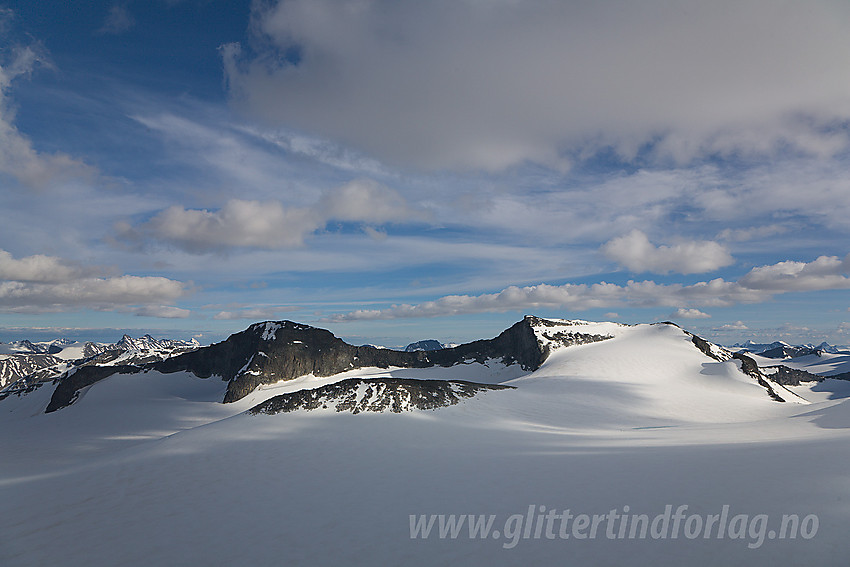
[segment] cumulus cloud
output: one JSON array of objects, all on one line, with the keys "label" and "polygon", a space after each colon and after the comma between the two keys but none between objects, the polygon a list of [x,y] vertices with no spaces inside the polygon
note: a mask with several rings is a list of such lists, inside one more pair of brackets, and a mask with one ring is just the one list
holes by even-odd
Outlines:
[{"label": "cumulus cloud", "polygon": [[605,256],[634,272],[676,273],[685,274],[710,272],[734,263],[734,259],[722,245],[711,241],[687,241],[668,246],[664,245],[658,246],[653,245],[642,231],[636,229],[625,235],[613,239],[602,246],[601,250]]},{"label": "cumulus cloud", "polygon": [[670,318],[677,319],[679,318],[684,319],[702,319],[711,318],[711,315],[694,308],[678,308],[677,310],[670,314]]},{"label": "cumulus cloud", "polygon": [[843,289],[850,288],[850,280],[844,275],[850,272],[850,254],[842,260],[834,256],[822,256],[809,263],[793,261],[785,261],[769,266],[757,267],[738,281],[741,285],[750,289],[785,292],[790,291],[813,291],[831,289]]},{"label": "cumulus cloud", "polygon": [[59,258],[43,255],[37,255],[16,259],[7,251],[0,249],[0,280],[8,280],[24,282],[56,283],[97,274],[100,270],[96,268],[77,266]]},{"label": "cumulus cloud", "polygon": [[235,43],[221,49],[233,102],[251,115],[353,146],[386,160],[428,168],[480,168],[497,170],[529,160],[559,167],[580,148],[612,148],[628,160],[649,143],[659,156],[683,162],[703,155],[762,153],[791,150],[829,156],[848,147],[846,134],[829,127],[850,117],[849,87],[850,41],[844,25],[850,13],[847,3],[818,0],[776,8],[770,0],[723,0],[709,3],[668,1],[593,3],[522,0],[507,2],[439,0],[432,2],[292,0],[254,3],[252,52],[249,56]]},{"label": "cumulus cloud", "polygon": [[184,295],[187,291],[185,283],[162,277],[125,275],[110,277],[96,277],[92,274],[103,271],[97,268],[78,268],[63,259],[39,255],[16,259],[7,252],[0,250],[0,311],[13,312],[30,312],[61,311],[79,308],[90,308],[107,310],[120,309],[135,305],[144,307],[169,303]]},{"label": "cumulus cloud", "polygon": [[276,249],[303,246],[305,238],[325,226],[331,220],[336,220],[380,224],[423,218],[423,213],[410,207],[402,196],[392,189],[371,180],[356,180],[329,191],[314,206],[285,208],[279,201],[255,201],[231,199],[219,210],[186,209],[176,205],[162,211],[149,220],[136,226],[124,223],[115,226],[120,240],[139,243],[147,239],[166,243],[191,253],[205,253],[237,248]]},{"label": "cumulus cloud", "polygon": [[202,253],[232,247],[251,247],[269,249],[302,245],[305,236],[323,226],[319,218],[312,210],[299,208],[284,208],[281,203],[274,201],[263,202],[231,199],[218,211],[186,209],[176,205],[161,212],[140,227],[147,236],[170,244],[193,253]]},{"label": "cumulus cloud", "polygon": [[730,324],[725,324],[712,330],[716,332],[736,331],[749,330],[748,326],[742,321],[737,321]]},{"label": "cumulus cloud", "polygon": [[721,278],[689,285],[677,284],[661,284],[651,281],[629,281],[624,285],[603,282],[595,284],[567,284],[555,286],[545,284],[523,287],[511,286],[497,293],[477,295],[451,295],[418,304],[402,304],[383,309],[362,309],[334,316],[330,320],[341,321],[444,316],[473,313],[519,311],[541,308],[558,308],[579,311],[594,308],[602,308],[629,305],[641,307],[678,307],[676,313],[683,317],[700,318],[707,316],[696,307],[726,307],[743,303],[757,303],[766,301],[778,294],[803,290],[850,289],[850,278],[843,274],[850,273],[850,259],[840,260],[835,257],[821,257],[810,263],[790,262],[755,268],[737,281],[727,281]]},{"label": "cumulus cloud", "polygon": [[8,51],[9,55],[0,59],[0,172],[12,176],[27,187],[41,190],[54,181],[75,177],[91,177],[94,173],[94,169],[62,153],[49,154],[38,152],[33,146],[31,140],[16,129],[14,108],[9,95],[13,81],[19,78],[28,76],[39,66],[51,66],[46,50],[38,44],[14,48]]}]

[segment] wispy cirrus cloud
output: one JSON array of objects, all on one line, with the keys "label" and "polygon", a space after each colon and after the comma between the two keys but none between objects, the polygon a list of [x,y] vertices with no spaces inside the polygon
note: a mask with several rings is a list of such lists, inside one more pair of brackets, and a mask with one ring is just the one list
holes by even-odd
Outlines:
[{"label": "wispy cirrus cloud", "polygon": [[55,181],[76,177],[90,178],[96,173],[93,168],[63,153],[45,153],[37,151],[28,137],[19,131],[15,125],[15,111],[9,95],[14,80],[28,76],[39,66],[52,67],[47,51],[38,43],[26,46],[17,46],[7,51],[7,55],[0,60],[0,172],[12,176],[25,186],[34,189],[43,189]]},{"label": "wispy cirrus cloud", "polygon": [[787,233],[790,229],[789,227],[777,224],[770,224],[761,226],[745,228],[733,229],[728,228],[721,231],[717,236],[718,239],[728,241],[749,241],[754,239],[775,236]]}]

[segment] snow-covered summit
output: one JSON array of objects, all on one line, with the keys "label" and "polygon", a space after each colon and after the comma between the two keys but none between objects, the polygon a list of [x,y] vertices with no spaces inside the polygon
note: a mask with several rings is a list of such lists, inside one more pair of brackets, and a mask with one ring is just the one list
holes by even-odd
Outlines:
[{"label": "snow-covered summit", "polygon": [[556,349],[610,339],[621,334],[628,326],[612,322],[594,322],[582,320],[548,319],[529,315],[523,319],[533,331],[541,348],[548,352]]}]

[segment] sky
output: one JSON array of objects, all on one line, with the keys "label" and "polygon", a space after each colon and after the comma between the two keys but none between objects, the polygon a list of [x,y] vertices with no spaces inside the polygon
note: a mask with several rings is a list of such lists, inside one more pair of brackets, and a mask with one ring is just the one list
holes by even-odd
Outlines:
[{"label": "sky", "polygon": [[624,1],[448,0],[401,2],[390,0],[139,0],[71,2],[28,0],[0,4],[0,341],[58,337],[117,340],[123,332],[215,342],[258,321],[289,319],[329,329],[352,343],[398,346],[429,337],[452,343],[492,337],[524,315],[642,323],[669,320],[722,344],[751,340],[850,344],[850,7],[845,0]]}]

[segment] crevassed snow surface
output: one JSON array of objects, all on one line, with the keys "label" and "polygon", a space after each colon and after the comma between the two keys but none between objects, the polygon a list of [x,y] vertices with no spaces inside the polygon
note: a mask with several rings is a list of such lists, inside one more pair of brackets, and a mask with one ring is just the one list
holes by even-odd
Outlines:
[{"label": "crevassed snow surface", "polygon": [[[51,394],[48,387],[0,402],[0,565],[449,565],[597,565],[844,565],[850,549],[844,532],[850,515],[850,408],[843,398],[850,393],[834,380],[795,391],[814,404],[776,403],[732,362],[716,362],[699,352],[681,330],[667,325],[622,326],[588,323],[580,332],[612,335],[614,339],[556,349],[544,365],[532,375],[494,362],[433,369],[360,369],[329,378],[306,377],[260,388],[235,404],[220,405],[226,383],[184,373],[115,375],[87,389],[73,405],[51,414],[42,414]],[[602,528],[595,539],[522,538],[508,550],[504,537],[468,538],[466,528],[455,538],[410,539],[410,514],[495,514],[493,529],[503,530],[506,519],[529,510],[569,509],[574,514],[603,515],[616,508],[655,517],[668,506],[688,505],[688,514],[718,514],[726,504],[734,514],[768,514],[773,529],[783,514],[818,515],[818,533],[811,539],[767,539],[751,550],[752,538],[607,539]],[[275,395],[353,377],[383,376],[468,380],[513,385],[516,389],[487,392],[454,406],[431,411],[353,415],[330,410],[251,416],[243,411]]]}]

